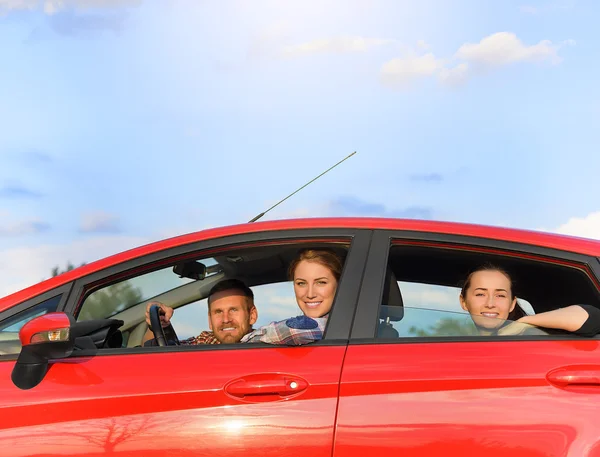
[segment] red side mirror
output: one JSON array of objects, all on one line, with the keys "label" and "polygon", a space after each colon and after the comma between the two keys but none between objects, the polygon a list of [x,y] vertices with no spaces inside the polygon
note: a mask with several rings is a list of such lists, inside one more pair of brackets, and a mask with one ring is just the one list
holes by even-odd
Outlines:
[{"label": "red side mirror", "polygon": [[32,344],[38,344],[46,342],[63,342],[69,340],[71,322],[67,314],[58,312],[49,313],[31,320],[24,325],[19,332],[19,336],[22,347]]},{"label": "red side mirror", "polygon": [[19,333],[22,348],[12,372],[11,379],[16,386],[22,389],[29,389],[39,384],[44,377],[48,369],[48,360],[68,357],[72,353],[74,346],[74,338],[71,330],[73,322],[69,315],[62,313],[48,313],[48,314],[35,318],[25,324],[21,329]]}]

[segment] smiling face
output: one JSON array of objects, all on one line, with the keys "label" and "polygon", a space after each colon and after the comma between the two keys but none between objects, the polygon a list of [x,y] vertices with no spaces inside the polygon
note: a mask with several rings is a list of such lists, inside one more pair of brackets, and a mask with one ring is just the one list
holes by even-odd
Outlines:
[{"label": "smiling face", "polygon": [[314,318],[326,315],[330,310],[332,306],[336,291],[338,282],[331,270],[322,264],[315,261],[302,260],[296,266],[293,279],[295,296],[299,307],[306,316]]},{"label": "smiling face", "polygon": [[257,321],[257,311],[251,300],[240,291],[233,289],[215,292],[211,297],[209,308],[209,325],[215,336],[222,344],[238,343],[244,335],[251,331],[252,325]]},{"label": "smiling face", "polygon": [[482,270],[471,275],[468,287],[460,297],[461,307],[470,313],[473,320],[476,325],[485,329],[492,330],[502,325],[516,305],[516,297],[512,296],[511,282],[509,278],[500,271],[492,270]]}]

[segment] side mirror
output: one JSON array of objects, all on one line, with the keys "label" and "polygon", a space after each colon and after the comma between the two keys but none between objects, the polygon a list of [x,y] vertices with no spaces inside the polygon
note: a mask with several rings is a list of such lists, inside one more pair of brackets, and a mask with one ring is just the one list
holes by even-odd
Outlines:
[{"label": "side mirror", "polygon": [[22,347],[12,372],[11,379],[16,386],[21,389],[30,389],[38,385],[44,377],[48,369],[48,360],[68,357],[74,350],[74,338],[71,329],[73,322],[69,315],[59,312],[54,312],[32,319],[23,326],[18,334]]}]

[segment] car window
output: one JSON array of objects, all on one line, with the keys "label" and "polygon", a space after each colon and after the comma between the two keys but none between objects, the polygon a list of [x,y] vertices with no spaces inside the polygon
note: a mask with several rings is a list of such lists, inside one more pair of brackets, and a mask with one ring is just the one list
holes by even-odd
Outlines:
[{"label": "car window", "polygon": [[[408,243],[396,243],[390,247],[386,274],[380,307],[377,338],[489,336],[494,335],[543,335],[556,334],[556,331],[529,328],[515,329],[522,324],[514,324],[508,332],[506,328],[520,317],[576,304],[587,304],[600,307],[600,298],[595,284],[583,265],[561,263],[550,259],[535,260],[528,256],[520,256],[511,252],[502,253],[496,250],[492,253],[470,250],[466,247],[458,248],[413,246]],[[470,314],[462,308],[459,298],[462,286],[469,273],[483,265],[494,265],[508,272],[513,280],[513,293],[517,298],[517,306],[505,320],[499,319],[490,322],[487,317],[472,319]]]},{"label": "car window", "polygon": [[[468,313],[458,306],[461,288],[459,287],[412,282],[398,281],[398,286],[402,294],[404,307],[421,308],[432,310],[446,311],[466,314]],[[529,315],[536,313],[530,303],[524,299],[518,296],[517,300],[521,308]]]},{"label": "car window", "polygon": [[[195,281],[190,278],[180,276],[172,271],[174,267],[170,266],[122,281],[96,291],[87,297],[78,316],[78,320],[87,320],[99,318],[108,318],[136,305],[153,298],[166,291],[173,290],[180,286]],[[209,258],[202,262],[208,267],[216,264],[215,259]]]},{"label": "car window", "polygon": [[128,277],[121,272],[119,280],[112,282],[107,277],[105,286],[91,290],[81,301],[78,309],[74,313],[77,321],[107,318],[123,319],[124,323],[120,329],[124,337],[123,346],[135,347],[143,344],[147,328],[145,310],[149,301],[159,301],[175,310],[171,322],[180,341],[209,330],[207,298],[211,288],[221,281],[227,279],[239,279],[253,291],[258,315],[254,328],[302,314],[295,300],[293,283],[288,279],[288,266],[302,248],[326,248],[334,251],[344,261],[350,244],[339,240],[330,243],[320,240],[312,245],[306,241],[295,243],[286,242],[279,245],[275,243],[219,250],[219,255],[191,257],[152,271],[150,264],[146,271]]},{"label": "car window", "polygon": [[[258,312],[258,318],[254,328],[258,328],[271,322],[277,321],[301,314],[295,299],[293,291],[293,285],[290,280],[282,283],[266,284],[252,287]],[[184,339],[189,338],[209,329],[207,299],[205,298],[180,308],[174,314],[171,321],[179,338]]]},{"label": "car window", "polygon": [[0,323],[0,355],[15,354],[19,352],[21,347],[18,333],[23,326],[32,319],[50,312],[55,312],[60,302],[62,295],[57,295],[17,314]]},{"label": "car window", "polygon": [[419,308],[424,308],[434,310],[441,310],[459,312],[463,311],[457,305],[460,292],[459,287],[401,281],[396,282],[402,294],[404,305],[408,307]]},{"label": "car window", "polygon": [[403,307],[399,316],[397,310],[392,307],[383,306],[380,312],[380,321],[377,334],[379,338],[442,337],[479,337],[503,335],[504,330],[507,336],[522,335],[547,335],[551,333],[542,329],[522,324],[509,320],[504,320],[494,332],[482,333],[468,313],[439,310],[423,308]]}]

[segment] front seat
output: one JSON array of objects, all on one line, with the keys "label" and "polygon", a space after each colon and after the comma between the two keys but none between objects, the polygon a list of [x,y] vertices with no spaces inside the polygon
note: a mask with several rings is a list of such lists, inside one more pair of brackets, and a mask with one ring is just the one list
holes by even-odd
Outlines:
[{"label": "front seat", "polygon": [[404,316],[404,310],[402,296],[395,276],[392,270],[388,268],[386,275],[381,305],[379,315],[380,320],[377,333],[377,338],[399,338],[398,332],[391,323],[400,321]]}]

